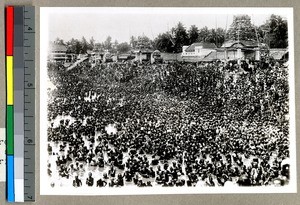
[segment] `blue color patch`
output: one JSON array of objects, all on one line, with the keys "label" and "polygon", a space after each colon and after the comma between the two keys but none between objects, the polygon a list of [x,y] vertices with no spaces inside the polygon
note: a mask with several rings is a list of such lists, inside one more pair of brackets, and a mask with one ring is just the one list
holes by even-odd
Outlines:
[{"label": "blue color patch", "polygon": [[7,155],[7,201],[10,202],[15,202],[15,198],[14,185],[14,156],[12,155]]}]

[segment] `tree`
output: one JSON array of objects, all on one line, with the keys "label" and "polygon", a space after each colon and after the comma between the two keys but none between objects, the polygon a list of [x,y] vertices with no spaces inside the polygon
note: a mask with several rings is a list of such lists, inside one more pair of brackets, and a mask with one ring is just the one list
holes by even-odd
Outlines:
[{"label": "tree", "polygon": [[76,44],[76,41],[73,37],[70,41],[66,42],[68,48],[67,52],[72,53],[76,53],[76,46],[75,48]]},{"label": "tree", "polygon": [[138,36],[137,40],[137,44],[136,46],[140,48],[151,48],[152,46],[151,47],[151,42],[150,38],[144,35],[140,36]]},{"label": "tree", "polygon": [[95,50],[102,52],[104,51],[103,48],[103,44],[101,43],[95,43],[95,47],[94,45]]},{"label": "tree", "polygon": [[216,41],[216,35],[217,37],[215,29],[211,29],[211,31],[210,29],[208,35],[204,38],[204,42],[215,43]]},{"label": "tree", "polygon": [[225,41],[226,35],[226,31],[222,28],[217,28],[216,33],[217,37],[216,35],[216,39],[217,39],[215,44],[216,44],[217,47],[221,47]]},{"label": "tree", "polygon": [[259,42],[264,43],[269,46],[270,46],[270,29],[268,21],[266,21],[265,24],[261,25],[262,26],[257,27],[257,30]]},{"label": "tree", "polygon": [[130,45],[132,48],[136,48],[137,44],[137,39],[133,36],[131,36],[130,39]]},{"label": "tree", "polygon": [[206,39],[210,32],[209,31],[207,27],[206,26],[200,29],[197,41],[198,42],[206,41]]},{"label": "tree", "polygon": [[288,30],[287,21],[285,20],[280,16],[272,14],[269,20],[265,21],[267,22],[261,26],[260,27],[262,39],[270,48],[287,48],[288,44]]},{"label": "tree", "polygon": [[56,44],[65,45],[64,40],[57,37],[54,42]]},{"label": "tree", "polygon": [[113,53],[116,53],[117,51],[118,44],[119,44],[117,40],[116,40],[112,43],[112,47],[110,51]]},{"label": "tree", "polygon": [[67,52],[72,53],[79,54],[83,52],[82,48],[83,46],[82,47],[82,42],[80,40],[72,38],[71,40],[66,43],[66,44],[68,48]]},{"label": "tree", "polygon": [[92,36],[89,42],[89,49],[92,50],[95,48],[95,41],[93,37]]},{"label": "tree", "polygon": [[81,44],[81,53],[86,53],[88,49],[89,45],[88,47],[88,43],[86,39],[84,38],[86,37],[82,37]]},{"label": "tree", "polygon": [[163,52],[173,52],[175,48],[175,42],[172,37],[172,35],[168,32],[160,34],[159,34],[157,38],[155,38],[154,43],[154,47],[159,50]]},{"label": "tree", "polygon": [[250,16],[246,15],[236,15],[238,16],[234,16],[233,22],[230,27],[227,33],[228,38],[232,40],[257,40],[256,35],[255,27],[254,26],[251,22],[251,20]]},{"label": "tree", "polygon": [[214,29],[209,30],[209,32],[206,38],[204,38],[204,42],[208,42],[213,43],[218,47],[219,47],[224,43],[225,39],[225,30],[221,28],[217,28],[216,30]]},{"label": "tree", "polygon": [[197,41],[197,40],[199,36],[199,31],[198,27],[197,27],[194,25],[192,25],[189,30],[188,33],[189,40],[189,44],[191,44]]},{"label": "tree", "polygon": [[114,42],[114,46],[116,46],[117,47],[119,43],[118,42],[116,39]]},{"label": "tree", "polygon": [[181,22],[179,22],[175,27],[171,29],[175,39],[175,52],[182,52],[182,46],[187,45],[189,44],[189,40],[187,32],[185,28]]},{"label": "tree", "polygon": [[124,42],[117,45],[117,51],[120,53],[127,53],[130,49],[131,48],[129,44],[126,42]]},{"label": "tree", "polygon": [[78,54],[82,53],[82,46],[79,40],[76,40],[75,47],[75,53]]},{"label": "tree", "polygon": [[112,48],[112,41],[111,43],[112,39],[109,35],[104,42],[103,45],[104,49],[109,50]]}]

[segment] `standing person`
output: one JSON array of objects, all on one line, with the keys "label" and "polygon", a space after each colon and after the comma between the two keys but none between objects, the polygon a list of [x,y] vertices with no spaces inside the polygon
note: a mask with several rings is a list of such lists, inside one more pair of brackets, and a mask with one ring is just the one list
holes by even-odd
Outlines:
[{"label": "standing person", "polygon": [[82,186],[82,182],[78,177],[76,174],[74,181],[73,179],[73,186],[76,187],[81,187]]},{"label": "standing person", "polygon": [[89,172],[89,176],[86,180],[86,184],[89,186],[93,186],[94,182],[94,177],[93,179],[92,174],[93,173]]}]

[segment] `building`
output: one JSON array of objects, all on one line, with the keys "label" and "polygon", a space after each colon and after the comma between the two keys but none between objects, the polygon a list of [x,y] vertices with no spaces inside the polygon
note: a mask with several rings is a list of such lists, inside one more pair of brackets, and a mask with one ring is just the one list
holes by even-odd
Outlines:
[{"label": "building", "polygon": [[224,59],[219,59],[222,60],[242,60],[249,59],[256,60],[260,60],[261,54],[268,49],[266,45],[253,40],[231,40],[224,42],[224,44],[220,47],[222,48],[217,49],[217,52],[224,52]]},{"label": "building", "polygon": [[135,56],[133,54],[129,53],[121,53],[123,54],[118,54],[117,56],[117,60],[118,62],[122,62],[131,60],[135,59]]},{"label": "building", "polygon": [[288,49],[283,49],[279,48],[269,49],[267,45],[263,43],[260,43],[254,40],[229,40],[224,42],[222,46],[218,48],[212,43],[194,43],[189,46],[183,46],[183,51],[181,55],[182,61],[189,62],[211,62],[219,60],[224,62],[227,61],[237,61],[246,60],[246,59],[259,61],[263,55],[264,58],[268,56],[275,60],[284,61],[288,60],[289,54]]},{"label": "building", "polygon": [[200,61],[206,56],[217,49],[216,45],[213,43],[201,42],[199,43],[194,43],[189,46],[183,46],[182,51],[183,49],[181,56],[183,60],[183,61],[190,62],[195,62]]},{"label": "building", "polygon": [[151,54],[153,53],[153,50],[148,48],[144,48],[136,50],[133,51],[134,55],[135,56],[134,61],[139,61],[141,63],[145,61],[148,62],[150,62],[151,58]]},{"label": "building", "polygon": [[63,62],[67,61],[68,58],[67,53],[67,47],[65,45],[53,43],[51,44],[50,45],[49,50],[49,54],[48,58],[50,61],[59,62]]}]

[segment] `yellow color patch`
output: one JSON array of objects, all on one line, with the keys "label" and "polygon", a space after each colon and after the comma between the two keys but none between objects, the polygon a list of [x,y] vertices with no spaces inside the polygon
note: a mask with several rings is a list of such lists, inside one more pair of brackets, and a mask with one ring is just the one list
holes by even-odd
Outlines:
[{"label": "yellow color patch", "polygon": [[14,98],[13,89],[13,83],[14,85],[13,76],[13,56],[7,56],[6,59],[6,74],[7,90],[7,105],[13,105]]}]

